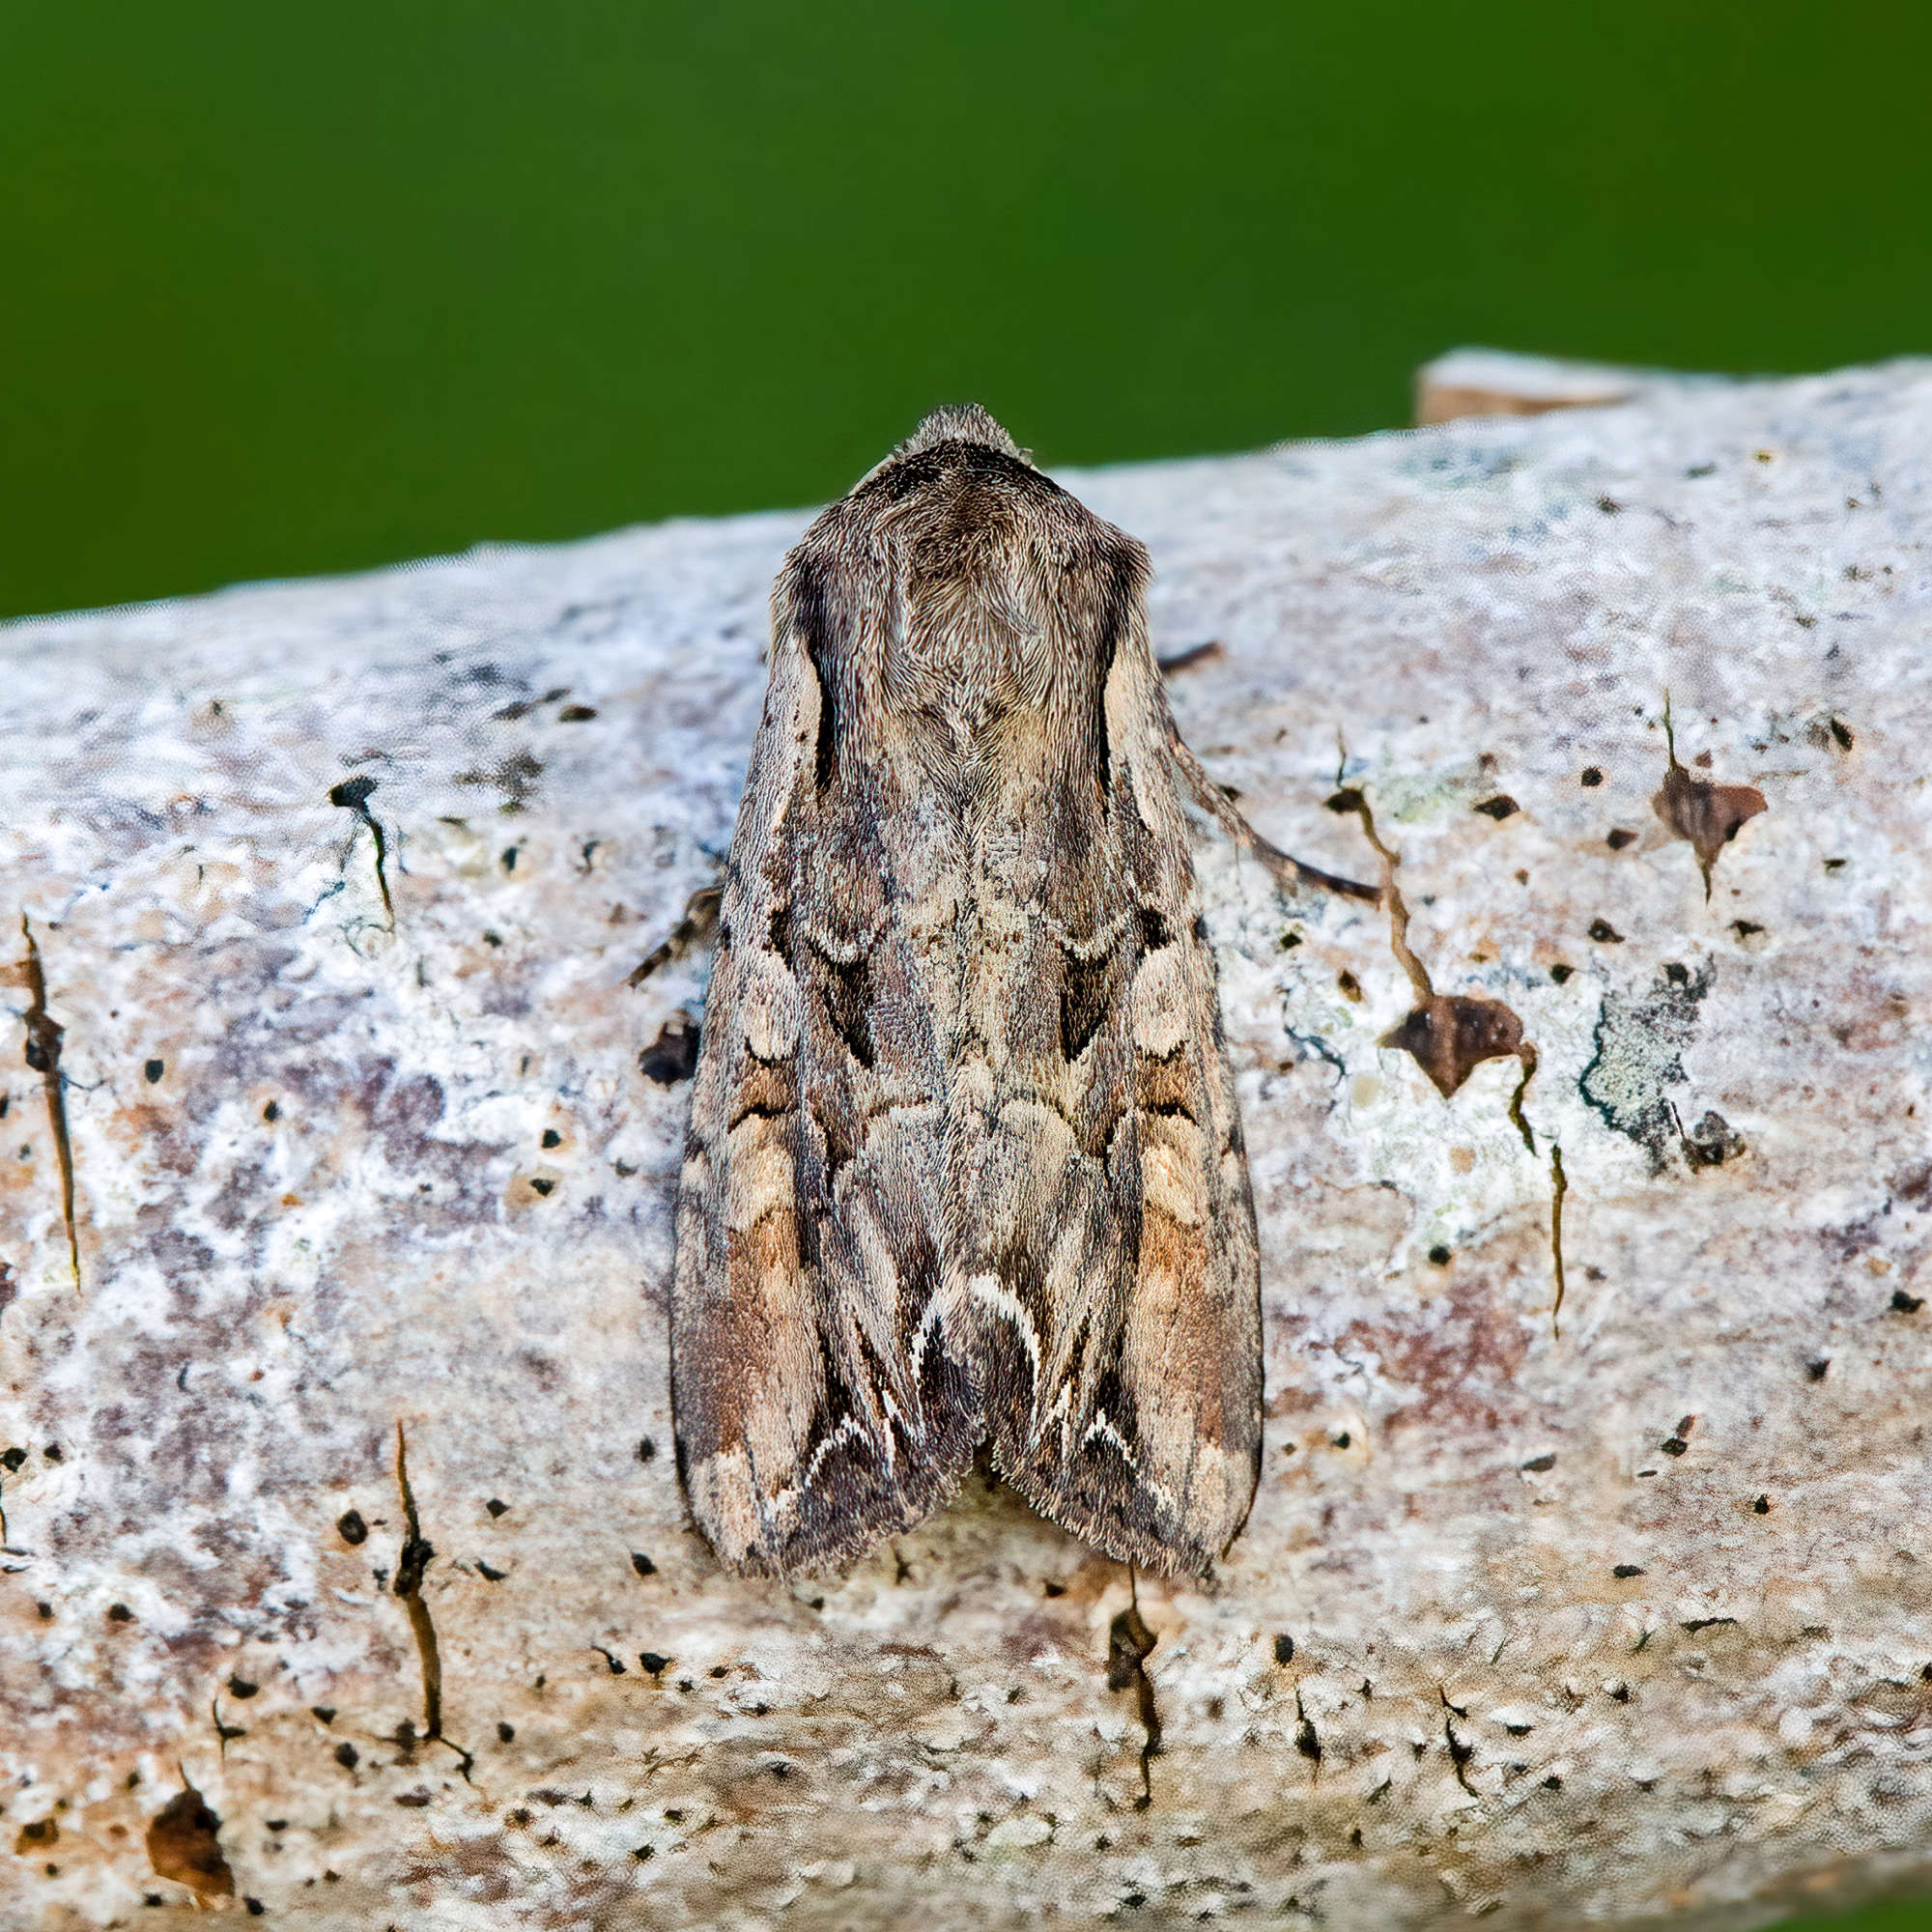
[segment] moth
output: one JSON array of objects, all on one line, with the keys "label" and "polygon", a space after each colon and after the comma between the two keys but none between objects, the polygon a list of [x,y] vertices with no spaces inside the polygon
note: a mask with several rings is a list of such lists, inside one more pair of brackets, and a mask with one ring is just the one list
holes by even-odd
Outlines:
[{"label": "moth", "polygon": [[1261,841],[1179,739],[1149,640],[1147,552],[1042,473],[987,412],[942,409],[813,524],[785,559],[774,589],[769,685],[726,868],[680,1187],[671,1310],[677,1462],[695,1518],[726,1566],[765,1574],[839,1568],[940,1505],[985,1444],[994,1469],[1043,1514],[1107,1554],[1165,1574],[1205,1572],[1243,1525],[1259,1478],[1262,1381],[1257,1229],[1210,946],[1191,860],[1187,801],[1210,813],[1278,871],[1347,888]]}]

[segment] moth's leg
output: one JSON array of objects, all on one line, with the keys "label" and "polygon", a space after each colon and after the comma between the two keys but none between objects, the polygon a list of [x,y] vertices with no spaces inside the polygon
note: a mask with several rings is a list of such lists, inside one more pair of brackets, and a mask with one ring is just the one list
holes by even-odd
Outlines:
[{"label": "moth's leg", "polygon": [[1381,900],[1381,888],[1331,874],[1282,851],[1254,830],[1170,723],[1169,747],[1181,786],[1197,807],[1214,818],[1235,840],[1255,854],[1277,883],[1285,889],[1299,883],[1373,903]]},{"label": "moth's leg", "polygon": [[661,968],[713,938],[719,925],[723,890],[722,881],[715,881],[695,891],[690,896],[684,914],[665,939],[659,943],[632,972],[626,983],[634,988]]}]

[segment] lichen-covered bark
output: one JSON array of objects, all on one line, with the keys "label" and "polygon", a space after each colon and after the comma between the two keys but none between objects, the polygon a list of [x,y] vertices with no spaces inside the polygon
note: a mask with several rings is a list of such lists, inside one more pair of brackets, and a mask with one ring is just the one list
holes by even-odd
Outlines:
[{"label": "lichen-covered bark", "polygon": [[[1208,1587],[1131,1579],[984,1484],[841,1581],[728,1579],[687,1523],[671,1461],[664,1298],[701,947],[627,983],[723,854],[761,691],[765,589],[799,516],[754,516],[0,631],[0,960],[13,1044],[0,1043],[0,1918],[47,1927],[190,1923],[199,1897],[314,1927],[1275,1925],[1747,1924],[1925,1875],[1932,1832],[1932,1128],[1927,746],[1932,740],[1932,373],[1917,365],[1738,389],[1650,384],[1634,404],[1081,477],[1080,495],[1152,548],[1156,639],[1172,673],[1181,728],[1269,838],[1332,871],[1375,877],[1368,827],[1399,857],[1412,975],[1377,907],[1314,895],[1284,905],[1256,863],[1211,843],[1202,861],[1262,1222],[1269,1414],[1252,1523]],[[1509,1009],[1531,1053],[1471,1061],[1447,1101],[1411,1050],[1418,986]],[[1664,808],[1666,696],[1685,783],[1754,787],[1766,804],[1701,866]],[[1565,1299],[1556,1319],[1550,1213],[1560,1159]],[[61,1115],[73,1175],[73,1257],[63,1214]]]}]

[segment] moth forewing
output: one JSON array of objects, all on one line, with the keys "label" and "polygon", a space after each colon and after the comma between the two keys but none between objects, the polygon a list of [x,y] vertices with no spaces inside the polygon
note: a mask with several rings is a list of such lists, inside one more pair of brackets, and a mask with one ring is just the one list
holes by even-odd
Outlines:
[{"label": "moth forewing", "polygon": [[1146,636],[1146,553],[1037,471],[982,411],[943,411],[815,523],[787,559],[775,593],[771,681],[726,874],[679,1209],[671,1339],[679,1456],[695,1516],[726,1564],[776,1571],[838,1566],[927,1514],[987,1440],[996,1467],[1044,1513],[1107,1552],[1160,1570],[1203,1571],[1241,1526],[1254,1490],[1260,1429],[1259,1283],[1252,1208],[1208,940],[1177,783],[1177,746]]}]

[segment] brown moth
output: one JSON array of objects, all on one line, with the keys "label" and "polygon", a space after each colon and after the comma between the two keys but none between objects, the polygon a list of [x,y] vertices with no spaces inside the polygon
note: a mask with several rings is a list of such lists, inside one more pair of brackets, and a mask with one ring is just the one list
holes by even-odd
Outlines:
[{"label": "brown moth", "polygon": [[786,558],[774,590],[770,680],[724,885],[678,1208],[671,1351],[678,1462],[696,1520],[727,1566],[769,1573],[839,1567],[944,1501],[985,1441],[995,1469],[1037,1509],[1106,1553],[1164,1573],[1203,1573],[1243,1525],[1258,1480],[1262,1388],[1256,1222],[1182,796],[1220,818],[1277,869],[1338,885],[1258,841],[1179,739],[1149,644],[1146,551],[1037,470],[991,416],[973,407],[940,411],[814,524]]}]

